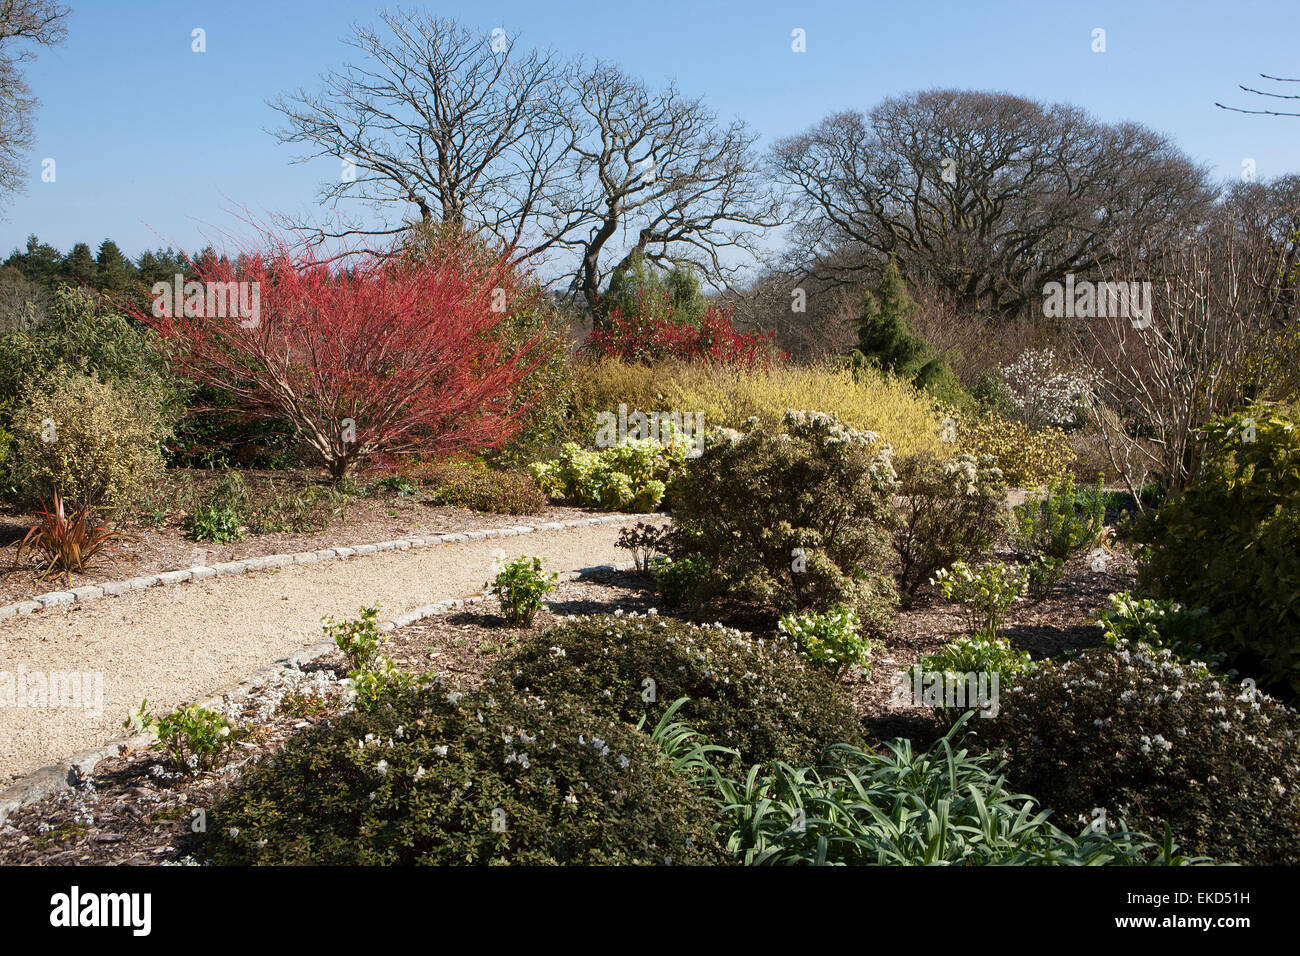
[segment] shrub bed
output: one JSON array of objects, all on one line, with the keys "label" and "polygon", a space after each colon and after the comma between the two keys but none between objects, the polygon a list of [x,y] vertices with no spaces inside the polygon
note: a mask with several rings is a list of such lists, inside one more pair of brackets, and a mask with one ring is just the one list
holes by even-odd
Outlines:
[{"label": "shrub bed", "polygon": [[499,676],[514,686],[550,698],[566,693],[591,703],[613,718],[635,724],[645,715],[651,725],[669,704],[680,697],[689,697],[678,717],[712,743],[739,751],[741,765],[778,759],[801,765],[818,764],[830,745],[861,741],[860,724],[849,702],[825,673],[804,663],[791,642],[779,636],[765,640],[717,625],[697,626],[654,616],[606,615],[569,620],[528,642],[503,666]]},{"label": "shrub bed", "polygon": [[1168,822],[1175,841],[1189,852],[1226,862],[1273,864],[1300,862],[1300,759],[1297,755],[1298,716],[1274,699],[1204,673],[1204,669],[1177,661],[1170,652],[1122,642],[1114,649],[1100,647],[1066,663],[1041,665],[1002,689],[1000,714],[979,727],[985,746],[1009,759],[1008,780],[1069,819],[1096,820],[1098,808],[1111,820],[1123,817],[1133,827],[1159,833]]},{"label": "shrub bed", "polygon": [[216,864],[408,865],[413,864],[709,864],[727,862],[709,828],[713,810],[702,795],[674,772],[649,737],[591,710],[572,698],[540,698],[493,685],[462,695],[435,684],[388,692],[384,707],[344,716],[293,739],[282,752],[253,766],[214,808],[208,834],[198,844],[197,855]]}]

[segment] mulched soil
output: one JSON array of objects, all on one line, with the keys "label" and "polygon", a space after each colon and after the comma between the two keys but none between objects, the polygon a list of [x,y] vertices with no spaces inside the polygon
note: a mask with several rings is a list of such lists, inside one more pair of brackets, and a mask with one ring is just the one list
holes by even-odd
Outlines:
[{"label": "mulched soil", "polygon": [[[343,706],[337,680],[343,676],[342,656],[334,653],[305,667],[302,674],[256,692],[238,714],[247,723],[262,725],[235,760],[218,770],[187,777],[169,771],[158,750],[137,751],[104,761],[81,785],[13,813],[0,831],[0,864],[188,864],[195,810],[206,808],[237,778],[241,766],[256,755],[275,751],[294,735],[340,711]],[[406,669],[436,672],[455,685],[468,689],[480,682],[486,669],[528,635],[553,624],[558,616],[607,612],[619,608],[643,612],[659,605],[650,579],[634,572],[617,572],[561,584],[530,630],[511,628],[487,605],[391,631],[383,652]],[[927,709],[894,702],[897,671],[966,632],[961,610],[923,594],[917,606],[902,613],[889,639],[873,651],[871,669],[850,674],[844,682],[870,739],[880,741],[903,735],[922,748],[942,733]],[[1132,586],[1133,562],[1121,552],[1114,555],[1103,571],[1093,571],[1085,558],[1071,562],[1066,577],[1043,602],[1016,604],[1009,615],[1007,637],[1037,658],[1056,657],[1101,643],[1100,629],[1089,623],[1106,604],[1106,595]],[[729,619],[725,623],[748,628],[772,626],[770,618]]]},{"label": "mulched soil", "polygon": [[[159,501],[159,509],[167,514],[160,525],[152,525],[135,518],[122,525],[131,538],[106,553],[86,573],[72,574],[70,585],[62,574],[40,579],[41,565],[29,549],[16,564],[18,546],[35,519],[10,509],[0,510],[0,604],[18,602],[46,592],[156,574],[161,572],[273,554],[292,553],[441,533],[568,520],[601,512],[551,502],[541,511],[525,515],[495,514],[424,503],[424,492],[401,496],[394,492],[374,490],[363,498],[349,498],[342,515],[322,531],[252,535],[227,544],[197,542],[187,537],[185,510],[177,500]],[[265,500],[274,492],[285,498],[311,484],[323,485],[318,472],[298,471],[241,471],[256,500]],[[188,498],[190,485],[199,496],[222,477],[219,472],[185,469],[168,473],[175,499]],[[363,486],[378,476],[363,476],[359,481]]]}]

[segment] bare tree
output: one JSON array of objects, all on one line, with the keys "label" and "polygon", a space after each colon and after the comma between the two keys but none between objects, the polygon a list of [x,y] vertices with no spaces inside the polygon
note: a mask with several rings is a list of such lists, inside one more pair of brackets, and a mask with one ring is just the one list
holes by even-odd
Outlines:
[{"label": "bare tree", "polygon": [[1229,221],[1222,219],[1156,259],[1129,250],[1117,252],[1107,268],[1109,281],[1150,281],[1153,295],[1138,317],[1111,309],[1110,315],[1091,319],[1080,329],[1079,358],[1094,371],[1093,417],[1105,442],[1111,463],[1136,496],[1149,477],[1156,476],[1171,490],[1181,489],[1197,470],[1195,443],[1198,430],[1214,417],[1231,411],[1259,392],[1264,367],[1253,361],[1261,334],[1265,332],[1279,291],[1278,249],[1248,239]]},{"label": "bare tree", "polygon": [[[1226,110],[1258,115],[1285,116],[1300,117],[1300,112],[1278,111],[1263,109],[1252,110],[1229,106],[1216,102],[1215,106]],[[1286,94],[1256,89],[1239,84],[1239,89],[1252,94],[1269,99],[1293,101],[1300,101],[1300,94]],[[1260,73],[1260,78],[1278,83],[1300,83],[1300,78],[1283,78]]]},{"label": "bare tree", "polygon": [[32,142],[34,113],[39,103],[26,82],[24,65],[35,57],[34,47],[58,45],[66,36],[66,18],[71,11],[52,0],[0,0],[0,192],[10,193],[21,188],[24,178],[24,160]]},{"label": "bare tree", "polygon": [[653,264],[691,262],[714,285],[740,267],[726,258],[729,251],[752,255],[758,232],[779,222],[779,207],[769,186],[762,180],[752,147],[756,137],[741,120],[722,125],[700,99],[688,99],[673,84],[656,93],[610,64],[598,62],[573,78],[572,140],[580,189],[573,212],[579,227],[556,242],[576,252],[571,285],[594,311],[603,284],[630,268],[638,255]]},{"label": "bare tree", "polygon": [[340,163],[340,176],[321,185],[320,199],[338,212],[341,200],[361,200],[377,215],[378,223],[346,215],[335,227],[314,229],[317,240],[347,236],[392,236],[403,232],[411,220],[485,233],[524,256],[539,254],[570,227],[562,212],[572,166],[568,152],[570,128],[559,95],[564,67],[552,53],[518,49],[516,36],[498,30],[489,36],[473,32],[448,19],[397,10],[380,13],[383,30],[356,26],[348,43],[365,54],[365,61],[329,73],[319,94],[300,89],[269,104],[287,118],[287,125],[274,133],[284,143],[304,143],[316,148],[297,163],[328,155]]},{"label": "bare tree", "polygon": [[895,255],[911,282],[950,289],[964,307],[1005,315],[1026,312],[1047,281],[1098,268],[1114,240],[1152,243],[1177,232],[1203,214],[1214,198],[1203,171],[1188,160],[1164,137],[1136,124],[1105,125],[1069,105],[1044,105],[1011,95],[938,89],[886,100],[867,114],[851,111],[834,114],[803,134],[778,141],[771,154],[775,176],[791,190],[797,211],[794,239],[806,263],[828,263],[846,247],[864,250],[849,268],[875,269],[882,255]]}]

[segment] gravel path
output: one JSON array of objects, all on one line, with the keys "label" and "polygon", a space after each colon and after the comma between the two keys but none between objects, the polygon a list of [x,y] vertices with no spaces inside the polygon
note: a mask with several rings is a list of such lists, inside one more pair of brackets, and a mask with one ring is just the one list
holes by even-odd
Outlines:
[{"label": "gravel path", "polygon": [[[0,789],[39,768],[120,735],[126,713],[146,697],[153,713],[165,713],[178,705],[217,692],[281,657],[322,640],[321,616],[353,617],[362,605],[378,604],[381,621],[437,601],[465,597],[480,590],[491,575],[494,555],[502,550],[511,558],[524,553],[544,556],[548,571],[567,571],[627,559],[615,545],[621,524],[611,523],[395,552],[387,552],[132,592],[82,605],[55,608],[0,623]],[[46,678],[77,673],[91,706],[25,706],[21,690],[37,672]],[[6,679],[17,683],[16,706],[3,706]],[[94,705],[102,686],[102,709]]]}]

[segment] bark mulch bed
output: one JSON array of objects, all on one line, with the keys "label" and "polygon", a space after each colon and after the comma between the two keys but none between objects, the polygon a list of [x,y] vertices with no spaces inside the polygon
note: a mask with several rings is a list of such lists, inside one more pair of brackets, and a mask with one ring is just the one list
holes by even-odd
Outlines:
[{"label": "bark mulch bed", "polygon": [[[458,507],[426,504],[421,491],[403,496],[391,491],[372,490],[364,497],[349,497],[340,515],[324,530],[253,535],[225,544],[196,541],[187,536],[185,503],[220,479],[218,472],[188,470],[169,472],[168,481],[173,493],[157,501],[153,519],[138,515],[122,524],[130,539],[107,551],[87,573],[73,574],[70,586],[62,575],[52,575],[40,581],[37,556],[25,551],[21,565],[16,564],[18,546],[35,519],[10,509],[0,510],[0,604],[15,603],[52,590],[76,587],[273,554],[292,553],[441,533],[560,521],[602,513],[592,509],[571,507],[553,501],[540,511],[521,515],[480,512]],[[245,471],[240,473],[259,501],[276,493],[286,497],[312,484],[323,485],[315,472],[300,471]]]},{"label": "bark mulch bed", "polygon": [[[79,786],[14,812],[0,831],[0,864],[188,864],[196,812],[208,807],[237,777],[241,766],[259,754],[278,750],[290,737],[342,710],[343,659],[337,652],[312,663],[301,672],[255,692],[232,716],[258,728],[239,755],[222,769],[187,777],[168,770],[158,749],[126,753],[103,762]],[[486,669],[529,634],[552,625],[559,616],[659,607],[650,579],[634,572],[615,572],[561,584],[530,630],[509,628],[488,604],[446,616],[433,618],[391,631],[382,651],[405,669],[436,672],[453,685],[468,688],[480,682]],[[870,738],[878,742],[904,735],[923,747],[942,734],[939,725],[925,708],[896,702],[897,671],[966,632],[961,609],[922,596],[918,606],[902,613],[888,641],[873,650],[871,669],[851,673],[844,682]],[[1102,573],[1091,570],[1084,559],[1071,562],[1067,576],[1044,602],[1014,605],[1006,632],[1012,642],[1037,658],[1054,657],[1101,643],[1100,629],[1089,623],[1106,604],[1106,595],[1132,586],[1132,562],[1119,554]],[[732,625],[752,628],[764,624],[761,618],[726,620]]]}]

